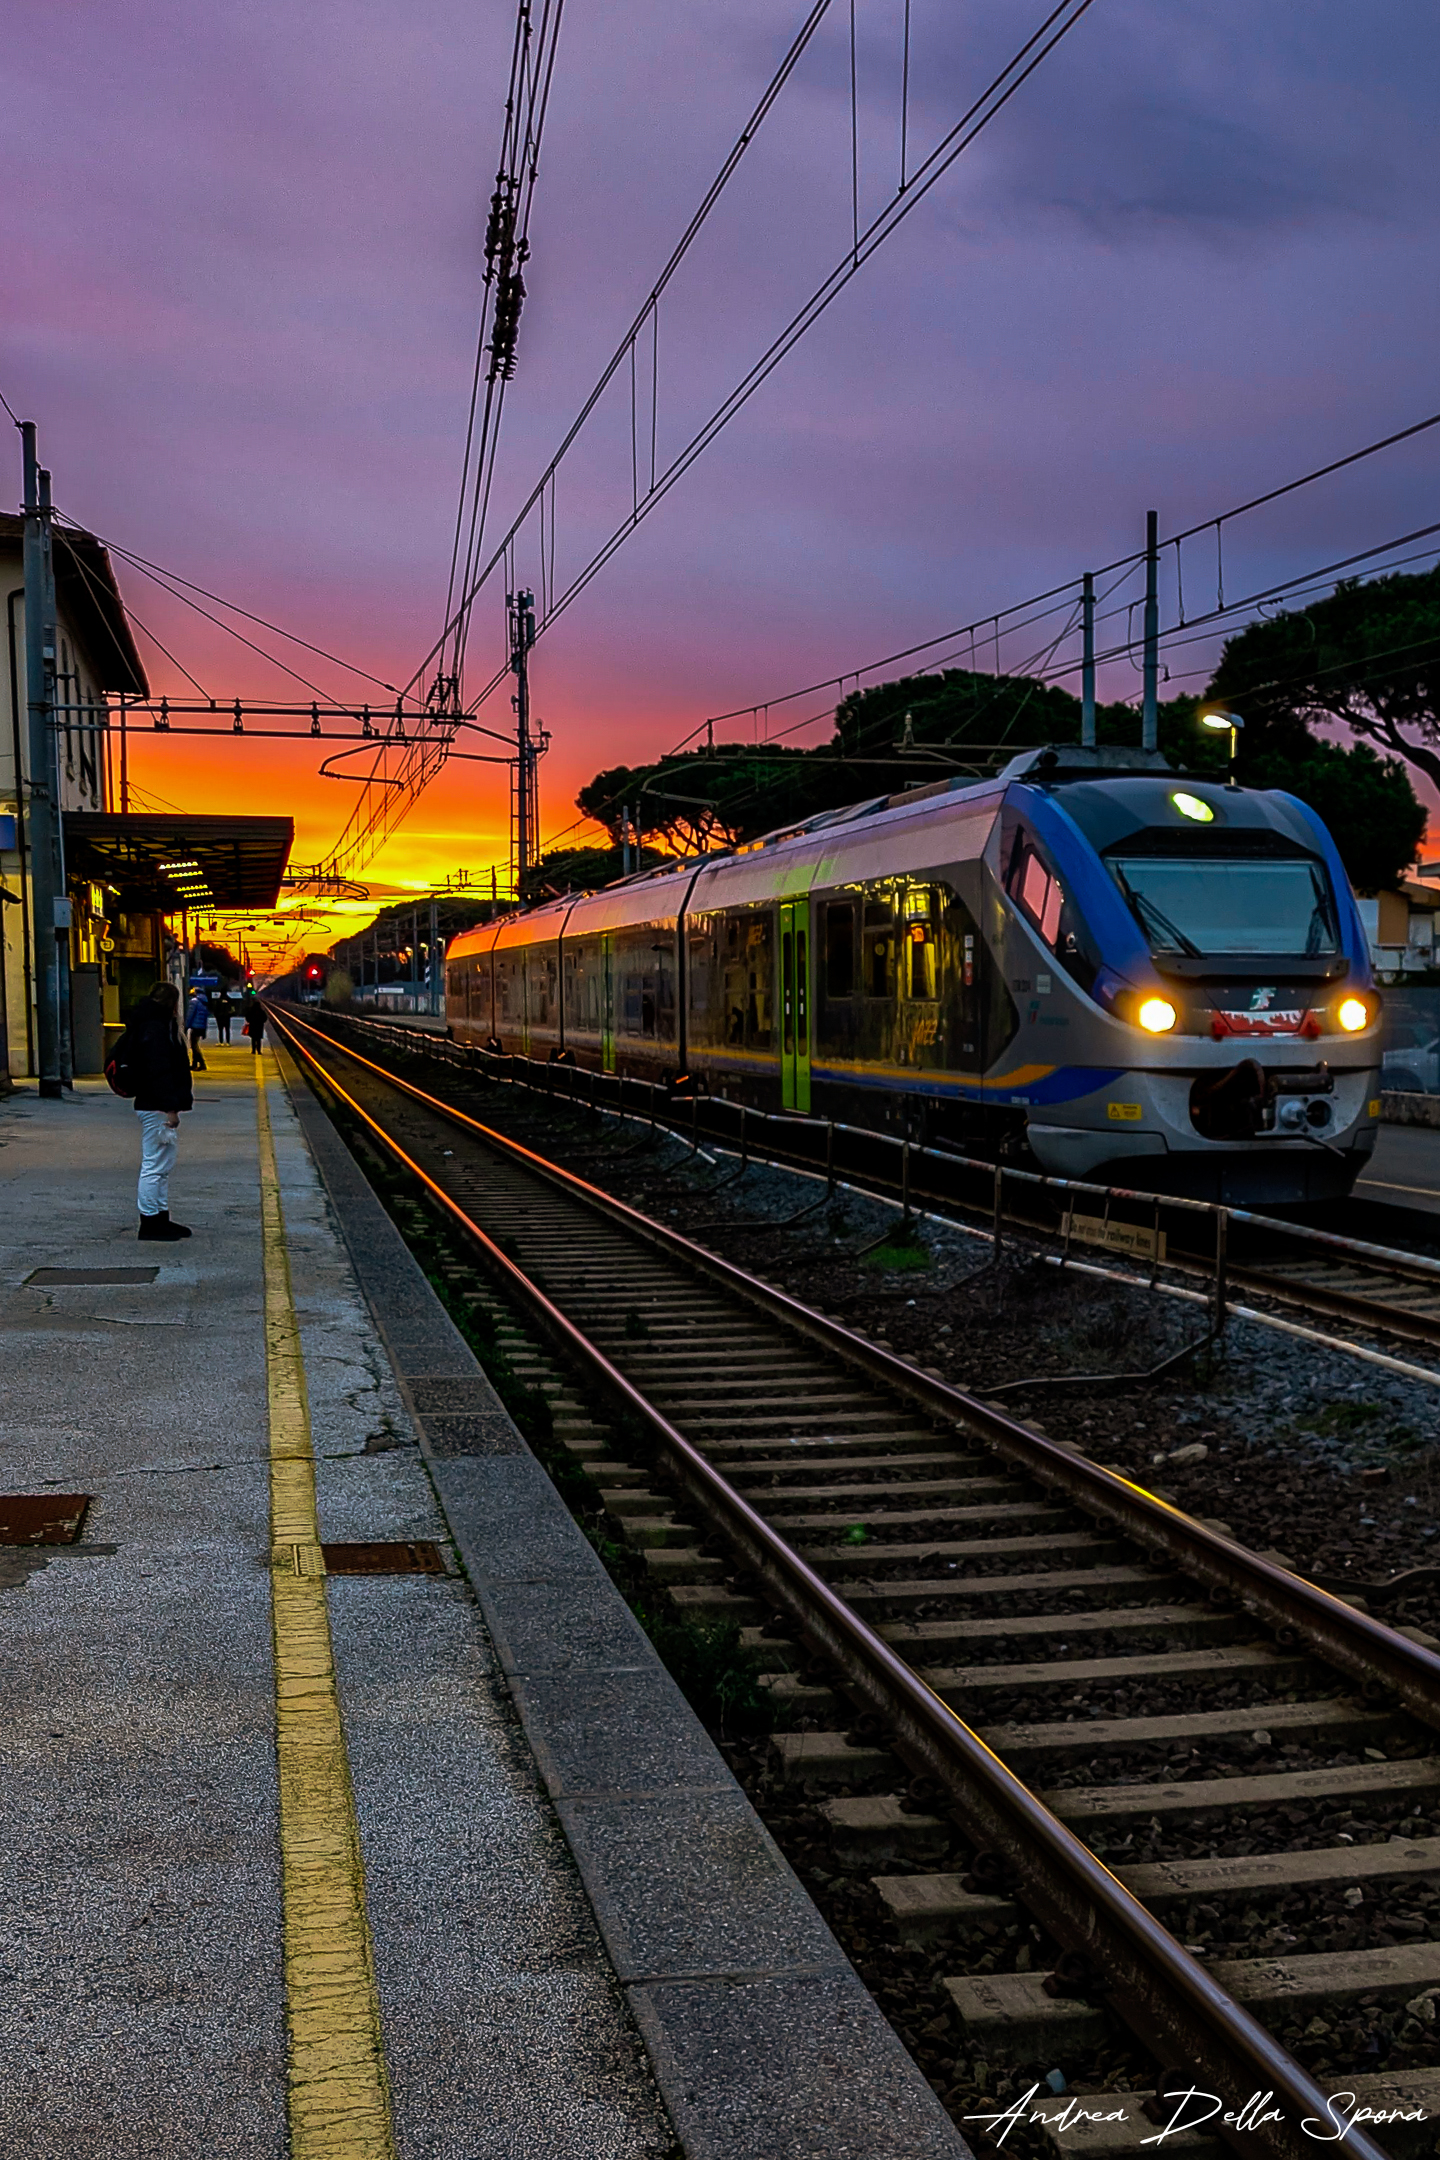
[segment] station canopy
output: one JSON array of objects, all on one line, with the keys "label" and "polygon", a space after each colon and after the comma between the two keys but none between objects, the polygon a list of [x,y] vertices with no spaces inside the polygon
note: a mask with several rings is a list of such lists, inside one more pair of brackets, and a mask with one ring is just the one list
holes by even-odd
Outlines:
[{"label": "station canopy", "polygon": [[283,817],[66,812],[63,819],[67,875],[106,886],[118,895],[113,904],[118,912],[166,912],[274,908],[294,837],[293,820]]}]

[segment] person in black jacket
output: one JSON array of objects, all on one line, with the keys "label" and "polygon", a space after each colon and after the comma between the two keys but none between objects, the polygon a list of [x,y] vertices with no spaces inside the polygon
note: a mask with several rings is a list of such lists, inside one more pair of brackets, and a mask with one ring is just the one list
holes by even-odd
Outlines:
[{"label": "person in black jacket", "polygon": [[242,1005],[246,1021],[246,1029],[251,1041],[252,1052],[259,1054],[263,1047],[264,1031],[268,1015],[265,1007],[253,993],[247,993]]},{"label": "person in black jacket", "polygon": [[127,1022],[124,1053],[135,1082],[134,1106],[141,1122],[142,1154],[138,1191],[140,1240],[174,1241],[190,1237],[191,1229],[171,1221],[168,1210],[168,1185],[177,1150],[180,1114],[194,1107],[189,1058],[179,1025],[180,992],[172,982],[159,981],[133,1010]]}]

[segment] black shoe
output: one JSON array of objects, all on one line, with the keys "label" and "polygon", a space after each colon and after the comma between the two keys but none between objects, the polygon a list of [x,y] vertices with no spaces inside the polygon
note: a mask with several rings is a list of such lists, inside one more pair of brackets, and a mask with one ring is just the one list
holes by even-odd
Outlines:
[{"label": "black shoe", "polygon": [[141,1217],[138,1233],[139,1241],[178,1241],[189,1237],[193,1234],[190,1228],[171,1221],[167,1209],[154,1215]]}]

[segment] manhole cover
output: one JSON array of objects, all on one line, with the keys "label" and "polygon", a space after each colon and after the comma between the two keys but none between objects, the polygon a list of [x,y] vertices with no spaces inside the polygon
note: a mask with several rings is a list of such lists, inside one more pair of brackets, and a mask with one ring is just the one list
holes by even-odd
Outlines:
[{"label": "manhole cover", "polygon": [[147,1285],[155,1280],[159,1271],[157,1266],[126,1268],[94,1269],[39,1268],[24,1279],[27,1284],[36,1286],[95,1285]]},{"label": "manhole cover", "polygon": [[47,1494],[43,1495],[0,1495],[0,1545],[60,1545],[73,1543],[78,1537],[92,1496],[81,1494]]},{"label": "manhole cover", "polygon": [[407,1541],[403,1542],[366,1542],[324,1543],[321,1548],[328,1574],[442,1574],[446,1572],[438,1547],[432,1541]]}]

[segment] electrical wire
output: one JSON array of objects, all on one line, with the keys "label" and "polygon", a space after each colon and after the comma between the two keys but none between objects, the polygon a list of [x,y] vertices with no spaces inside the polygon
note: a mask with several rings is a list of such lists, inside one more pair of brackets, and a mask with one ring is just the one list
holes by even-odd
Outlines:
[{"label": "electrical wire", "polygon": [[[1037,593],[998,611],[991,610],[971,621],[856,667],[852,667],[781,694],[772,695],[741,707],[706,716],[668,754],[677,754],[701,733],[733,720],[746,719],[764,709],[843,687],[848,679],[876,673],[941,645],[971,636],[985,625],[1054,600],[1059,606],[1080,580],[1076,577]],[[1440,425],[1439,413],[1318,467],[1263,494],[1211,516],[1157,542],[1161,551],[1182,541],[1210,531],[1308,485]],[[1143,549],[1103,565],[1092,574],[1099,578],[1117,572],[1122,576],[1145,562]],[[1380,553],[1405,542],[1396,541],[1366,554]],[[812,724],[824,715],[816,714],[800,726]],[[1190,617],[1192,623],[1214,618],[1210,617]],[[1106,596],[1097,595],[1097,608]],[[944,664],[937,659],[930,667]]]},{"label": "electrical wire", "polygon": [[[98,584],[91,570],[71,541],[63,525],[56,525],[53,529],[100,608],[102,620],[107,620],[106,605],[109,597]],[[192,685],[203,698],[209,699],[210,694],[130,606],[125,606],[125,615],[147,639]]]},{"label": "electrical wire", "polygon": [[[998,114],[1093,4],[1093,0],[1061,0],[917,168],[910,186],[903,195],[896,193],[791,320],[675,458],[633,516],[623,519],[536,625],[537,638],[574,602],[639,524],[666,495],[895,230]],[[472,712],[496,689],[509,668],[501,667],[469,707]],[[534,504],[538,490],[533,491],[502,545],[510,544]],[[479,579],[476,590],[493,571],[501,556],[498,549]]]},{"label": "electrical wire", "polygon": [[[307,677],[276,656],[268,652],[260,645],[211,612],[168,581],[168,577],[157,570],[140,564],[136,559],[133,565],[162,590],[192,609],[210,623],[217,627],[263,659],[270,665],[300,684],[318,699],[322,699],[328,706],[337,706],[341,702],[315,684]],[[187,680],[195,681],[182,666],[181,672],[187,674]],[[373,681],[379,680],[372,676],[366,678]],[[133,617],[138,622],[140,618]],[[127,608],[127,612],[134,613]]]},{"label": "electrical wire", "polygon": [[[456,578],[468,585],[483,538],[524,287],[522,272],[529,253],[529,227],[564,0],[545,0],[533,51],[529,0],[519,1],[499,168],[486,239],[486,272],[446,608],[446,627],[423,667],[405,684],[402,699],[453,638],[448,671],[442,661],[430,690],[436,716],[445,726],[457,723],[470,619],[469,610],[451,613]],[[417,748],[412,739],[404,745],[398,774],[384,770],[395,742],[386,741],[376,752],[358,798],[328,860],[333,867],[358,867],[397,824],[445,763],[449,744],[443,735]],[[489,325],[491,333],[484,408],[477,442],[474,415]],[[470,515],[461,562],[467,500]]]},{"label": "electrical wire", "polygon": [[[172,585],[201,595],[215,604],[364,680],[369,681],[395,694],[396,686],[371,672],[215,593],[165,567],[152,562],[118,543],[90,531],[72,519],[65,519],[77,530],[85,532],[109,552],[157,579],[169,579]],[[186,593],[177,590],[172,596],[183,599]]]},{"label": "electrical wire", "polygon": [[[540,480],[473,589],[464,591],[456,613],[468,611],[484,581],[491,575],[547,484],[552,486],[557,469],[625,359],[646,318],[662,298],[761,129],[828,10],[832,0],[815,0],[741,131],[728,152],[642,304],[580,408]],[[413,687],[442,650],[456,623],[449,620],[441,637],[421,661],[405,688]]]}]

